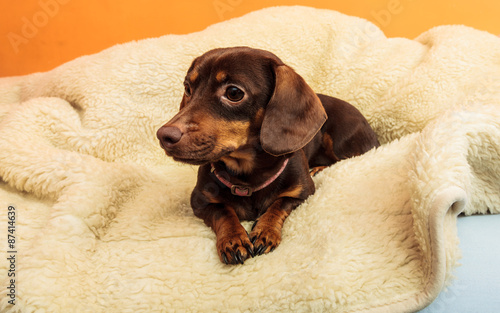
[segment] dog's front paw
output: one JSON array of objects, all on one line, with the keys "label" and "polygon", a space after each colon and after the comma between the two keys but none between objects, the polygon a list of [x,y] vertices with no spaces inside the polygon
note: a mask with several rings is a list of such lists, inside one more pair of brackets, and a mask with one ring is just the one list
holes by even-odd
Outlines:
[{"label": "dog's front paw", "polygon": [[229,234],[217,239],[217,250],[221,261],[226,264],[243,264],[245,260],[249,258],[254,256],[252,243],[249,238],[248,235],[244,229],[242,229],[242,232],[234,233]]},{"label": "dog's front paw", "polygon": [[281,240],[281,231],[274,227],[270,227],[264,223],[260,223],[257,221],[254,225],[251,232],[249,236],[252,243],[254,247],[253,251],[254,255],[260,255],[271,252],[280,244]]}]

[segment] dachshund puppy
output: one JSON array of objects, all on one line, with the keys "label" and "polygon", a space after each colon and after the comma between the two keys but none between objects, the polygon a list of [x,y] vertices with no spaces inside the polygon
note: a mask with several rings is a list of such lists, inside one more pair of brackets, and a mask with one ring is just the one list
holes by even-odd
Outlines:
[{"label": "dachshund puppy", "polygon": [[[184,82],[185,90],[178,113],[157,131],[157,136],[166,154],[181,162],[199,165],[198,180],[191,196],[191,205],[196,216],[202,219],[216,234],[216,248],[221,261],[227,264],[242,264],[247,258],[273,251],[280,244],[282,226],[289,213],[316,191],[311,175],[340,160],[359,155],[379,145],[375,134],[361,113],[355,108],[342,100],[314,93],[301,76],[270,52],[246,47],[236,47],[212,50],[193,60]],[[240,223],[240,220],[256,220],[249,235]]]}]

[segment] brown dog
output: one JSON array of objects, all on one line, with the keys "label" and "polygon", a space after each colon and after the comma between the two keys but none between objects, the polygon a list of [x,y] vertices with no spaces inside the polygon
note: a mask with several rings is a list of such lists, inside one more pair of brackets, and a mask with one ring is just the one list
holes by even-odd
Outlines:
[{"label": "brown dog", "polygon": [[[221,261],[230,264],[243,263],[247,258],[273,251],[281,241],[281,230],[287,215],[316,190],[310,175],[340,160],[359,155],[379,145],[376,136],[366,120],[356,108],[341,100],[322,95],[317,95],[295,71],[270,52],[246,47],[236,47],[212,50],[195,59],[189,69],[184,83],[185,91],[178,114],[158,130],[157,136],[166,154],[181,162],[199,165],[198,180],[191,197],[191,203],[194,213],[213,229],[217,238],[217,250]],[[249,235],[240,223],[240,220],[256,220]]]}]

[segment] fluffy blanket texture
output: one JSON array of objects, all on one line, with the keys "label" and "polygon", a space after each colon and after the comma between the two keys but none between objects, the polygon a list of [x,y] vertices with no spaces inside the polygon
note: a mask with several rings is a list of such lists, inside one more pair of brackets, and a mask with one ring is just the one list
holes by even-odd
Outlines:
[{"label": "fluffy blanket texture", "polygon": [[[436,27],[413,40],[385,37],[382,31],[368,21],[331,11],[299,7],[280,7],[262,10],[212,26],[201,32],[180,36],[172,35],[118,45],[94,55],[81,57],[48,72],[0,79],[0,240],[3,247],[0,265],[0,311],[5,312],[83,312],[222,311],[275,312],[279,311],[392,312],[414,311],[429,304],[445,286],[460,256],[456,231],[456,214],[493,213],[500,211],[500,39],[494,35],[462,26]],[[340,162],[315,177],[317,192],[289,216],[284,226],[282,243],[273,253],[251,259],[240,266],[223,266],[216,254],[214,233],[193,215],[188,200],[196,179],[196,168],[175,163],[163,154],[154,132],[177,111],[183,89],[182,80],[193,58],[214,47],[245,45],[273,51],[307,80],[315,91],[341,98],[357,106],[371,123],[383,145],[362,156]],[[8,206],[15,209],[14,247],[7,248]],[[9,290],[12,266],[7,260],[15,249],[15,290]],[[15,294],[15,306],[9,303]]]}]

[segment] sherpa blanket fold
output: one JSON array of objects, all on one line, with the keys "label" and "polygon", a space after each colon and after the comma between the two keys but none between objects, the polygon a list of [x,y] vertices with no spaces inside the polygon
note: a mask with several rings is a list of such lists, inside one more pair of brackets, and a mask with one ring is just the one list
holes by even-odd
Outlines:
[{"label": "sherpa blanket fold", "polygon": [[[415,39],[387,38],[373,23],[331,11],[300,7],[278,7],[259,11],[212,26],[201,32],[179,36],[172,35],[118,45],[94,55],[78,58],[48,72],[0,79],[0,215],[2,255],[0,263],[0,312],[235,312],[411,312],[428,305],[448,282],[460,256],[456,231],[456,214],[497,213],[500,209],[500,41],[499,37],[463,26],[445,26],[432,29]],[[289,216],[284,226],[282,243],[273,253],[248,260],[242,266],[226,266],[219,261],[215,248],[215,235],[192,213],[188,200],[196,179],[196,168],[175,163],[164,155],[155,137],[155,130],[176,113],[183,91],[182,80],[192,59],[211,48],[244,45],[272,51],[304,77],[315,91],[341,98],[358,107],[372,125],[383,145],[367,154],[337,163],[315,177],[317,192]]]}]

